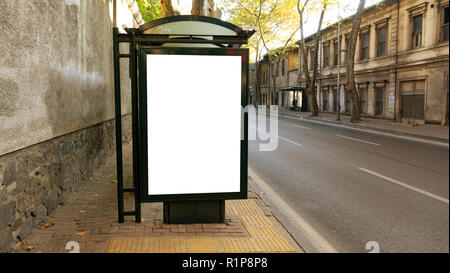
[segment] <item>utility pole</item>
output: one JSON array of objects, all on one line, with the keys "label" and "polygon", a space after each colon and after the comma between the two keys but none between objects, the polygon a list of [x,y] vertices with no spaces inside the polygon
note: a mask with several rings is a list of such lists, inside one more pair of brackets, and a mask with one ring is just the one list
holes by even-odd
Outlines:
[{"label": "utility pole", "polygon": [[341,108],[340,103],[340,61],[341,57],[340,38],[341,40],[340,33],[340,15],[339,0],[337,1],[338,11],[338,21],[337,34],[338,38],[337,40],[338,46],[337,51],[338,49],[337,69],[337,91],[336,102],[337,110],[336,108],[337,113],[337,117],[336,120],[339,121],[341,120],[340,115]]}]

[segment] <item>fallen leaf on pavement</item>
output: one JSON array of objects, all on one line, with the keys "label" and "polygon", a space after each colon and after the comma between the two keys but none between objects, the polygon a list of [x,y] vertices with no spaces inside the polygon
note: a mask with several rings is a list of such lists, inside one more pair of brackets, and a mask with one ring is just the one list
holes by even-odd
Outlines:
[{"label": "fallen leaf on pavement", "polygon": [[34,249],[36,247],[32,246],[27,246],[27,250],[30,251]]},{"label": "fallen leaf on pavement", "polygon": [[39,226],[39,228],[47,228],[54,225],[54,223],[50,221],[49,221],[45,223],[41,223]]},{"label": "fallen leaf on pavement", "polygon": [[86,210],[81,210],[78,212],[82,213],[86,213]]},{"label": "fallen leaf on pavement", "polygon": [[44,224],[44,228],[47,228],[54,225],[54,223],[50,221],[48,221],[48,222]]},{"label": "fallen leaf on pavement", "polygon": [[100,195],[96,193],[96,194],[93,195],[93,197],[99,197]]},{"label": "fallen leaf on pavement", "polygon": [[77,235],[83,236],[87,234],[87,231],[83,231],[79,232],[76,232]]}]

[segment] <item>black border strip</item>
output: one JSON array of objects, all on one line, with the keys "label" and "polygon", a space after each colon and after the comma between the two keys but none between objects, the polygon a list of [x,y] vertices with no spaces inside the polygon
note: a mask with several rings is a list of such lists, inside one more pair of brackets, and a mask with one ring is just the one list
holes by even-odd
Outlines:
[{"label": "black border strip", "polygon": [[241,56],[241,72],[242,76],[241,85],[241,105],[243,108],[248,105],[248,77],[249,55],[249,50],[240,48],[197,48],[175,47],[147,47],[140,48],[139,55],[139,117],[139,138],[140,150],[139,154],[140,172],[140,190],[141,202],[183,201],[210,200],[237,199],[247,199],[248,159],[248,114],[244,112],[244,138],[241,142],[240,192],[230,192],[191,194],[150,195],[148,195],[148,167],[147,118],[147,99],[146,56],[149,54],[165,54],[188,55],[208,55],[231,56]]}]

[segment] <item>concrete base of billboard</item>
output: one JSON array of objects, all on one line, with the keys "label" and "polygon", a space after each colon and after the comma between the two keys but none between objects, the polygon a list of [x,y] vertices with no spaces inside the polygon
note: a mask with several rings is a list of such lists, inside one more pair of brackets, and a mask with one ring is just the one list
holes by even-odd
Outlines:
[{"label": "concrete base of billboard", "polygon": [[225,219],[225,200],[203,200],[201,201],[178,201],[164,202],[164,224],[183,224],[206,223],[223,223]]}]

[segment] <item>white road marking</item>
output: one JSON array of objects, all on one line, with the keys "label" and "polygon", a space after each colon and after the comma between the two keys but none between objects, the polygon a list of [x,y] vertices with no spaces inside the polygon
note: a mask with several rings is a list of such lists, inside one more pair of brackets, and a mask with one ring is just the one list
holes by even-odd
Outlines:
[{"label": "white road marking", "polygon": [[256,183],[260,191],[264,193],[270,200],[274,204],[276,204],[276,208],[280,213],[284,215],[286,219],[290,222],[293,227],[299,228],[306,238],[306,239],[318,252],[327,253],[335,253],[338,251],[324,238],[310,225],[284,200],[263,180],[250,168],[248,168],[248,173],[252,180],[249,180]]},{"label": "white road marking", "polygon": [[406,188],[422,194],[435,199],[442,202],[449,204],[449,200],[426,191],[412,186],[396,180],[394,179],[364,168],[357,168],[362,171],[373,175],[393,183]]},{"label": "white road marking", "polygon": [[294,125],[292,126],[297,127],[310,130],[311,128],[299,125]]},{"label": "white road marking", "polygon": [[283,137],[279,136],[279,138],[285,141],[298,146],[302,146],[304,145],[290,140]]},{"label": "white road marking", "polygon": [[[302,146],[304,145],[299,143],[298,143],[294,141],[290,140],[280,136],[278,136],[278,138],[290,143],[301,147]],[[259,131],[262,129],[260,129],[255,127],[251,127]]]},{"label": "white road marking", "polygon": [[384,132],[376,131],[368,127],[369,128],[358,128],[352,127],[345,125],[335,124],[318,120],[314,120],[304,119],[301,115],[300,117],[296,117],[284,115],[280,115],[280,117],[285,118],[296,120],[300,120],[306,122],[318,124],[335,127],[358,131],[368,133],[386,136],[402,139],[412,141],[440,146],[448,148],[450,143],[446,143],[438,141],[423,139],[419,137],[407,136],[392,134]]},{"label": "white road marking", "polygon": [[341,135],[335,135],[339,137],[348,139],[361,142],[372,145],[378,146],[381,144],[371,142],[358,139],[354,138]]}]

